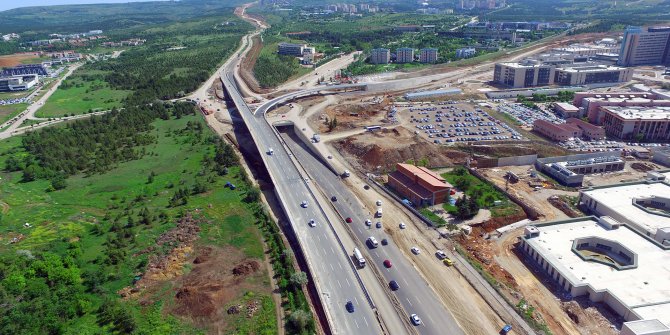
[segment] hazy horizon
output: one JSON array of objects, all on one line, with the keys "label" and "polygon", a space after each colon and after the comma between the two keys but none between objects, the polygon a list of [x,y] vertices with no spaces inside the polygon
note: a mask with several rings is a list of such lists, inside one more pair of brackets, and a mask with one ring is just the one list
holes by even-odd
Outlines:
[{"label": "hazy horizon", "polygon": [[0,11],[4,11],[12,9],[24,7],[43,6],[61,5],[84,4],[120,3],[138,2],[155,1],[167,1],[165,0],[25,0],[21,1],[0,1]]}]

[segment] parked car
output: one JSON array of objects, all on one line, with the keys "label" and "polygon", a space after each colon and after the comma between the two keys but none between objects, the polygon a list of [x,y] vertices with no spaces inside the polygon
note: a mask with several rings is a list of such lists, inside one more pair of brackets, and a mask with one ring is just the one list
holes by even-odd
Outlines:
[{"label": "parked car", "polygon": [[382,229],[382,223],[381,222],[377,222],[376,224],[376,228],[380,229],[381,227]]}]

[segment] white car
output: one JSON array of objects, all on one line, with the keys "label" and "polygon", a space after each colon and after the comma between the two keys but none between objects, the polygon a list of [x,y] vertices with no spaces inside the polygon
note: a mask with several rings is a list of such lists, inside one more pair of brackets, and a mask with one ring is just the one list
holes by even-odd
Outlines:
[{"label": "white car", "polygon": [[446,258],[447,256],[445,252],[441,250],[437,250],[436,253],[436,257],[437,255],[438,259],[442,260]]},{"label": "white car", "polygon": [[420,254],[420,249],[417,247],[412,247],[411,249],[412,253],[414,253],[416,255]]},{"label": "white car", "polygon": [[410,318],[413,324],[418,326],[422,324],[422,322],[420,318],[417,314],[411,314]]},{"label": "white car", "polygon": [[301,202],[301,207],[306,208],[308,207],[308,202],[305,200]]},{"label": "white car", "polygon": [[405,229],[406,228],[406,224],[401,222],[399,225],[400,230],[401,229]]},{"label": "white car", "polygon": [[316,224],[314,219],[310,219],[308,223],[310,227],[315,227],[316,225]]},{"label": "white car", "polygon": [[370,226],[372,225],[372,221],[369,219],[368,218],[365,222],[366,226]]}]

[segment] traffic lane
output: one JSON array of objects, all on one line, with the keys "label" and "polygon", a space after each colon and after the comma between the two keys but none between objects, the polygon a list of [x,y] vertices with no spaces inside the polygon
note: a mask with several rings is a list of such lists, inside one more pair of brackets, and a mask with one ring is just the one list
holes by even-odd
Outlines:
[{"label": "traffic lane", "polygon": [[[379,330],[371,308],[368,304],[362,289],[356,280],[349,265],[349,271],[337,271],[334,264],[342,261],[342,256],[348,259],[348,255],[335,242],[335,237],[329,227],[326,226],[327,222],[323,214],[319,211],[315,200],[307,189],[293,164],[285,151],[280,149],[279,141],[272,132],[263,131],[260,142],[268,146],[277,145],[278,150],[272,155],[267,154],[266,161],[270,170],[277,171],[280,165],[288,170],[286,176],[292,176],[276,186],[291,190],[294,192],[282,192],[289,203],[288,206],[292,216],[291,221],[295,233],[301,236],[304,246],[304,252],[310,254],[305,256],[316,259],[310,263],[311,267],[320,267],[321,273],[326,273],[330,276],[316,276],[320,285],[325,292],[320,292],[322,300],[333,320],[348,320],[345,328],[340,323],[332,326],[336,328],[343,328],[344,333],[361,333],[377,334]],[[309,219],[314,219],[328,228],[321,249],[324,253],[324,258],[314,257],[312,251],[320,249],[307,229]],[[352,301],[356,310],[353,314],[346,311],[345,305],[348,301]],[[308,200],[307,209],[300,206],[303,200]],[[277,142],[272,145],[268,142]]]},{"label": "traffic lane", "polygon": [[[344,215],[352,218],[351,227],[360,242],[366,245],[375,265],[380,267],[387,283],[392,280],[401,281],[405,284],[405,289],[401,289],[395,292],[407,313],[407,319],[410,314],[416,313],[422,318],[424,327],[419,331],[423,334],[441,334],[444,330],[444,324],[439,324],[434,320],[442,320],[446,317],[449,330],[449,334],[463,334],[452,316],[444,307],[440,301],[435,298],[435,294],[424,279],[418,274],[416,269],[412,266],[398,248],[393,245],[383,246],[370,250],[366,242],[368,237],[373,236],[379,241],[389,237],[380,229],[367,227],[364,223],[366,219],[374,220],[371,227],[375,227],[375,219],[370,217],[371,213],[361,204],[355,201],[356,197],[350,192],[342,182],[341,178],[333,173],[308,151],[309,149],[288,134],[283,134],[284,139],[300,161],[310,172],[317,183],[330,197],[334,195],[339,199],[333,204]],[[388,258],[394,265],[390,268],[384,267],[382,263]]]}]

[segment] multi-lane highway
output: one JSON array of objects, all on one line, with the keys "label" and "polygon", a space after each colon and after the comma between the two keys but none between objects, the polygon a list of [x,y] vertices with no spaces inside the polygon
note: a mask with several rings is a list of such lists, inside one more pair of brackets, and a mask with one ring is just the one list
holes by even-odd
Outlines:
[{"label": "multi-lane highway", "polygon": [[[387,284],[392,280],[396,281],[400,288],[394,292],[406,312],[406,318],[415,313],[421,317],[422,325],[416,329],[422,334],[444,334],[457,335],[463,333],[451,314],[436,297],[436,294],[428,285],[384,231],[375,227],[377,221],[387,224],[399,224],[391,219],[382,218],[374,219],[343,182],[341,178],[334,173],[312,154],[296,135],[290,137],[290,133],[283,133],[283,138],[299,162],[308,172],[314,181],[328,197],[336,196],[337,201],[332,202],[337,211],[344,217],[350,217],[352,221],[349,228],[359,241],[360,248],[365,248],[369,257],[368,262],[379,269]],[[390,242],[385,246],[381,244],[376,248],[372,248],[364,242],[371,236],[378,240],[386,239]],[[435,257],[434,250],[421,250],[422,254],[414,256],[420,259],[428,257]],[[393,263],[391,268],[387,268],[382,265],[385,260],[389,260]],[[373,220],[370,228],[364,224],[367,219]]]},{"label": "multi-lane highway", "polygon": [[[286,151],[282,150],[283,146],[274,130],[263,118],[255,117],[240,95],[233,75],[236,62],[230,61],[221,78],[227,91],[245,122],[257,146],[274,185],[277,194],[290,222],[312,274],[321,301],[328,318],[331,329],[335,334],[378,334],[382,332],[375,315],[373,308],[349,258],[348,251],[343,249],[321,208]],[[348,312],[345,306],[348,301],[352,302],[355,308],[353,313]],[[308,223],[312,219],[316,221],[316,227],[310,227]],[[306,208],[300,205],[304,201],[308,202]],[[273,148],[273,154],[268,152]]]}]

